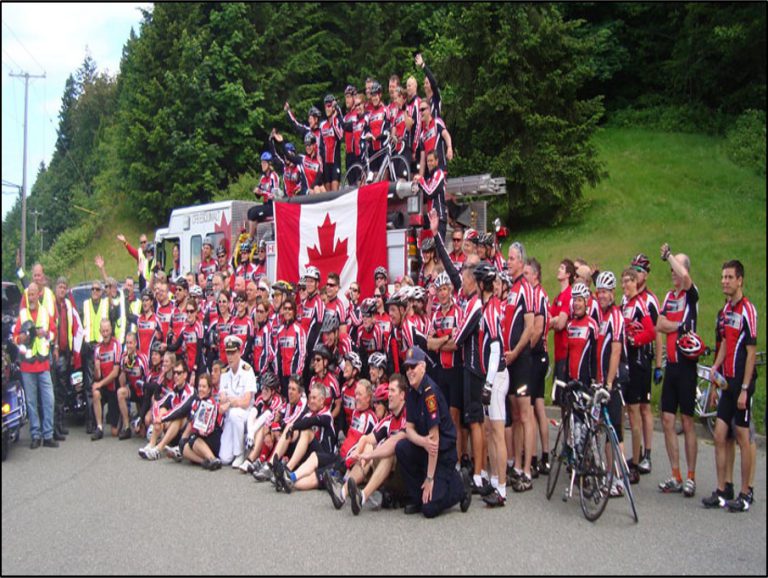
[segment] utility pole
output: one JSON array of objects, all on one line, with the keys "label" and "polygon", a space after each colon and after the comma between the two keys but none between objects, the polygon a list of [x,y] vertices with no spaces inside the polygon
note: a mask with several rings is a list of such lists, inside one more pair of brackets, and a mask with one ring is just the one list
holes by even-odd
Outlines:
[{"label": "utility pole", "polygon": [[16,74],[9,73],[10,77],[24,78],[25,84],[24,132],[23,157],[22,194],[21,236],[21,267],[25,269],[26,245],[26,203],[27,181],[27,144],[28,122],[28,87],[30,78],[45,78],[45,73],[42,75],[31,75],[25,72]]},{"label": "utility pole", "polygon": [[40,230],[39,228],[40,238],[40,252],[42,255],[43,251],[43,242],[44,234],[46,231],[46,229],[42,228]]}]

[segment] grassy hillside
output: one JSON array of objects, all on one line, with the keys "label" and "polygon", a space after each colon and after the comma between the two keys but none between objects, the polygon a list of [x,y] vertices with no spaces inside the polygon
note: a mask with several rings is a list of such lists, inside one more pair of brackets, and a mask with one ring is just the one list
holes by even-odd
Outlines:
[{"label": "grassy hillside", "polygon": [[[555,229],[541,229],[513,232],[512,237],[523,241],[529,253],[542,261],[544,284],[551,297],[558,292],[555,273],[561,258],[581,258],[619,274],[635,254],[642,251],[652,259],[649,287],[662,299],[671,284],[668,266],[658,258],[660,245],[669,241],[673,251],[687,253],[692,261],[691,275],[699,289],[701,297],[699,312],[701,336],[713,346],[715,316],[724,300],[719,284],[721,264],[735,257],[743,262],[746,270],[745,293],[758,309],[758,351],[765,350],[765,325],[761,323],[766,311],[766,184],[764,179],[731,163],[722,149],[723,139],[697,135],[663,133],[626,129],[605,129],[595,139],[609,177],[585,194],[587,209],[569,223]],[[761,368],[755,411],[762,430],[765,404],[765,368]],[[658,400],[660,388],[654,387],[654,399]]]}]

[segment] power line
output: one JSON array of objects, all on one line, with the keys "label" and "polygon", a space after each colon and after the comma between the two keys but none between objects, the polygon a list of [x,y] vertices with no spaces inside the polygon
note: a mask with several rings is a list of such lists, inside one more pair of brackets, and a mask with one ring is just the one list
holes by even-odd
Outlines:
[{"label": "power line", "polygon": [[9,60],[14,64],[17,69],[21,69],[22,68],[11,56],[8,51],[4,48],[3,47],[2,51]]},{"label": "power line", "polygon": [[43,75],[45,75],[45,69],[34,56],[25,46],[18,37],[13,31],[7,23],[7,22],[3,21],[3,23],[9,31],[19,44],[24,50],[40,68],[43,72]]}]

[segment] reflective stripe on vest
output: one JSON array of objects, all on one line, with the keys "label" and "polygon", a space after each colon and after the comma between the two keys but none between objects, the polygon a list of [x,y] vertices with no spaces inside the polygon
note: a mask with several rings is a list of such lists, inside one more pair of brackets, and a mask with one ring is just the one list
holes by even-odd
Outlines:
[{"label": "reflective stripe on vest", "polygon": [[126,331],[126,326],[127,320],[126,316],[125,299],[124,294],[121,290],[119,296],[117,299],[119,299],[120,313],[115,325],[115,329],[114,333],[115,337],[119,343],[123,344]]},{"label": "reflective stripe on vest", "polygon": [[[55,317],[55,297],[53,292],[50,288],[46,287],[41,287],[42,297],[39,301],[46,309],[50,317]],[[28,288],[24,289],[25,303],[29,306]]]},{"label": "reflective stripe on vest", "polygon": [[[30,362],[37,361],[41,362],[48,361],[50,350],[50,339],[38,336],[34,339],[32,348],[27,347],[24,354],[25,360]],[[45,307],[39,306],[37,310],[38,311],[37,318],[34,322],[36,328],[43,328],[47,334],[49,333],[50,317]],[[27,308],[21,310],[20,315],[20,323],[23,325],[26,321],[33,320]]]}]

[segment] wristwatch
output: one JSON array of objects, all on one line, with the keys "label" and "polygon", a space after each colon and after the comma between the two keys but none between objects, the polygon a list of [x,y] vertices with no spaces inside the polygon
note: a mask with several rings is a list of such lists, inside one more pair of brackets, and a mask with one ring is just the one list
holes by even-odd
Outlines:
[{"label": "wristwatch", "polygon": [[432,476],[427,475],[425,479],[425,481],[432,482],[434,482],[434,477]]},{"label": "wristwatch", "polygon": [[743,391],[747,391],[749,389],[749,385],[747,384],[742,384],[741,389]]}]

